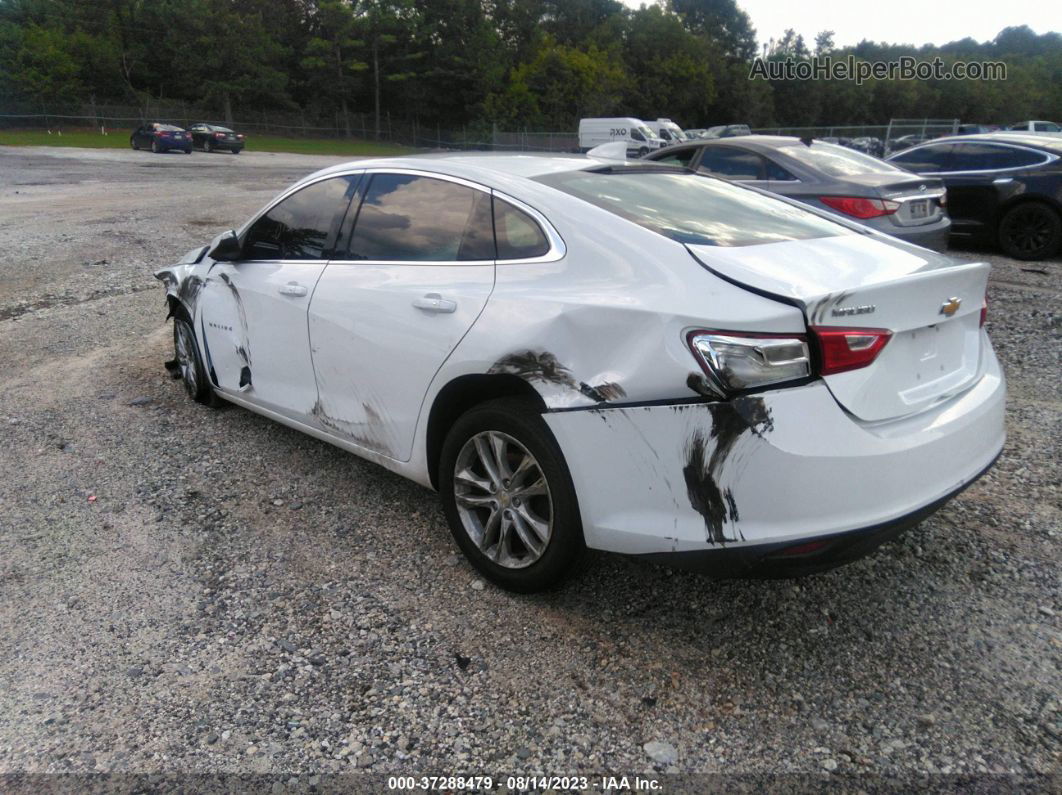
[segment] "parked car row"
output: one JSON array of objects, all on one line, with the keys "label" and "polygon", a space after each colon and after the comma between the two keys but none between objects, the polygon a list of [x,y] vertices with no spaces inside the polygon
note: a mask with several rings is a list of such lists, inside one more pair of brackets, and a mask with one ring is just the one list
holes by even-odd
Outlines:
[{"label": "parked car row", "polygon": [[208,153],[215,151],[228,151],[237,155],[245,148],[245,136],[226,127],[205,123],[195,123],[186,130],[178,126],[157,122],[141,125],[131,133],[130,144],[132,149],[137,150],[144,148],[160,154],[169,151],[182,151],[190,155],[193,148],[199,148]]},{"label": "parked car row", "polygon": [[1010,132],[953,136],[916,143],[888,157],[886,161],[826,141],[777,136],[754,135],[713,141],[695,141],[650,153],[646,159],[674,164],[766,190],[932,249],[945,250],[951,236],[999,246],[1009,256],[1029,260],[1047,259],[1062,250],[1062,137]]},{"label": "parked car row", "polygon": [[782,136],[751,135],[733,138],[699,141],[658,151],[647,156],[649,160],[674,164],[772,192],[917,244],[939,250],[947,248],[950,223],[945,208],[945,191],[941,179],[916,177],[906,170],[841,146],[820,141]]}]

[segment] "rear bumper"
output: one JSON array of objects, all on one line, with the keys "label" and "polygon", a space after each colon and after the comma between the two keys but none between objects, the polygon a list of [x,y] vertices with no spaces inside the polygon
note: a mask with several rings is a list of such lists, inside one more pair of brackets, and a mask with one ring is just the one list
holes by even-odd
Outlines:
[{"label": "rear bumper", "polygon": [[887,233],[907,242],[927,248],[939,251],[947,250],[952,224],[949,218],[945,217],[935,222],[919,226],[901,226],[891,222],[875,227],[880,231]]},{"label": "rear bumper", "polygon": [[[932,409],[901,420],[872,424],[856,421],[842,409],[822,382],[714,403],[684,403],[555,411],[545,415],[569,466],[579,500],[585,539],[591,548],[633,555],[666,556],[702,568],[745,573],[784,548],[827,539],[831,543],[806,552],[806,570],[826,568],[864,554],[892,535],[925,517],[989,468],[1003,447],[1005,384],[997,360],[986,341],[980,377],[972,387]],[[799,569],[800,560],[789,560],[787,570]]]},{"label": "rear bumper", "polygon": [[845,532],[803,539],[794,544],[789,541],[700,551],[653,553],[636,556],[641,559],[667,566],[700,572],[718,578],[753,578],[762,579],[799,577],[829,570],[864,557],[880,546],[919,524],[972,484],[991,468],[998,458],[998,454],[982,470],[949,494],[904,516],[873,526]]}]

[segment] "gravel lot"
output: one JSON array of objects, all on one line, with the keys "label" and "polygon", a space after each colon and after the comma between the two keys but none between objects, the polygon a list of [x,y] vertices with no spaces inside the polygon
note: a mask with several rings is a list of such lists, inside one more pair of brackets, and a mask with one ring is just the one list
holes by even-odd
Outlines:
[{"label": "gravel lot", "polygon": [[234,156],[0,148],[0,507],[0,772],[367,773],[381,790],[387,774],[596,774],[728,773],[911,778],[928,774],[1058,774],[1062,748],[1062,650],[1060,318],[1062,262],[1020,263],[983,251],[955,251],[957,258],[993,261],[989,325],[1010,382],[1007,448],[990,474],[917,529],[858,564],[799,581],[721,582],[608,556],[560,594],[521,598],[482,585],[454,548],[433,494],[350,455],[237,408],[214,412],[191,402],[161,366],[172,350],[161,290],[149,272],[242,220],[295,178],[338,159],[248,152]]}]

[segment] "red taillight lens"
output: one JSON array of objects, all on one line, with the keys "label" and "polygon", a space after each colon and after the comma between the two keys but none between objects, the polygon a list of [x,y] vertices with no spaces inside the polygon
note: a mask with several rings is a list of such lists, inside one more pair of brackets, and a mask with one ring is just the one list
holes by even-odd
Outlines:
[{"label": "red taillight lens", "polygon": [[213,135],[217,138],[224,138],[226,134],[219,132],[217,132]]},{"label": "red taillight lens", "polygon": [[820,356],[820,374],[825,376],[857,369],[870,365],[877,357],[891,337],[892,332],[884,329],[852,328],[834,328],[812,327],[811,336],[817,343]]},{"label": "red taillight lens", "polygon": [[860,219],[866,219],[888,215],[896,212],[900,206],[898,202],[887,200],[856,197],[844,197],[824,196],[819,199],[828,206],[846,215]]},{"label": "red taillight lens", "polygon": [[987,294],[983,300],[983,301],[980,313],[980,318],[979,323],[980,327],[984,327],[987,319],[988,304],[987,301]]}]

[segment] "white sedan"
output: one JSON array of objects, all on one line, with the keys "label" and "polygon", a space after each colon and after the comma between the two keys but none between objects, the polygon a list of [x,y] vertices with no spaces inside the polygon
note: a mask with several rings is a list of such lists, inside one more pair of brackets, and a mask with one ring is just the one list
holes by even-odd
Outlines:
[{"label": "white sedan", "polygon": [[930,513],[988,469],[1004,446],[1004,379],[984,327],[987,263],[966,264],[756,191],[673,167],[572,156],[454,155],[356,161],[314,173],[286,190],[247,223],[156,274],[166,288],[177,354],[169,367],[202,404],[229,401],[341,447],[438,491],[456,542],[483,576],[512,591],[535,591],[559,582],[592,549],[635,555],[726,576],[782,576],[822,570],[858,557]]}]

